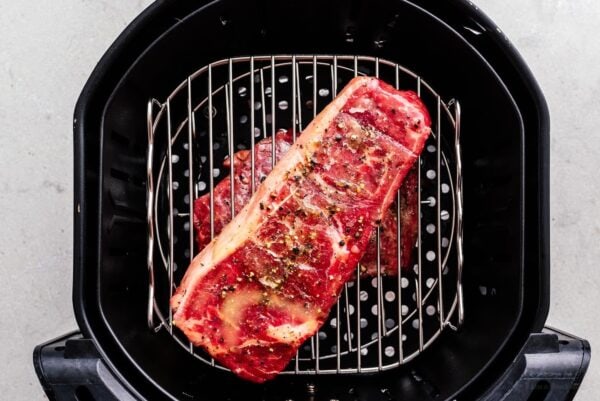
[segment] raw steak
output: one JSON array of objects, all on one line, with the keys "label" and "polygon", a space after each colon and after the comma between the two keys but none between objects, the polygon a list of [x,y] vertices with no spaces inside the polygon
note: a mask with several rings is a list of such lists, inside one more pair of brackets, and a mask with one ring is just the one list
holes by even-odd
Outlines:
[{"label": "raw steak", "polygon": [[[412,252],[416,242],[418,233],[418,189],[416,162],[405,178],[400,189],[401,200],[400,219],[401,228],[400,233],[401,269],[406,272],[410,267]],[[380,259],[382,275],[394,276],[398,274],[397,223],[397,203],[395,199],[391,207],[384,212],[380,226]],[[361,277],[369,277],[377,275],[377,246],[375,232],[370,238],[368,247],[361,260]]]},{"label": "raw steak", "polygon": [[344,89],[309,125],[264,181],[248,203],[211,243],[194,258],[171,302],[174,323],[195,345],[204,347],[215,359],[241,377],[256,382],[265,382],[284,369],[304,341],[314,334],[326,319],[344,284],[352,275],[357,264],[368,246],[372,231],[392,202],[401,183],[420,153],[430,132],[430,118],[422,102],[413,92],[400,92],[375,78],[359,77],[352,80]]},{"label": "raw steak", "polygon": [[[413,167],[406,177],[400,189],[401,197],[401,268],[407,270],[409,266],[412,252],[417,236],[417,170]],[[395,200],[391,207],[384,213],[380,227],[380,243],[381,247],[380,256],[382,274],[392,276],[397,275],[397,203]],[[236,215],[247,204],[252,194],[251,150],[241,150],[234,154],[233,160],[234,172],[234,204]],[[218,236],[224,226],[231,221],[231,194],[230,177],[228,174],[213,190],[214,214],[214,234]],[[194,205],[194,225],[197,236],[197,241],[200,251],[211,242],[210,214],[210,194],[208,193],[195,200]],[[254,148],[255,162],[255,191],[261,183],[272,169],[272,138],[266,138],[255,144]],[[371,236],[367,250],[361,261],[362,277],[369,277],[377,274],[377,251],[376,236],[374,232]],[[279,131],[275,137],[276,160],[280,159],[292,144],[293,138],[291,131]],[[231,163],[228,158],[224,163],[224,168],[230,168]]]}]

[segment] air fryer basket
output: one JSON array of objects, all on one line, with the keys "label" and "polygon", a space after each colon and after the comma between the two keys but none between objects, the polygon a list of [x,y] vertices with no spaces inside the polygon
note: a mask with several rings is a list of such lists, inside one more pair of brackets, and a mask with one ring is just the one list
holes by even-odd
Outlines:
[{"label": "air fryer basket", "polygon": [[[494,25],[473,6],[458,0],[435,4],[423,1],[298,1],[280,2],[267,0],[243,1],[228,0],[191,2],[158,0],[130,25],[102,59],[82,92],[75,114],[75,146],[76,158],[74,307],[84,337],[93,340],[102,361],[127,391],[142,399],[306,399],[390,399],[419,400],[481,397],[506,371],[533,332],[541,331],[548,309],[548,113],[541,93],[523,62]],[[147,329],[146,314],[147,284],[146,255],[146,101],[150,98],[165,98],[177,84],[198,68],[216,60],[236,56],[273,54],[364,54],[391,60],[418,72],[446,99],[459,98],[462,106],[462,149],[464,188],[464,289],[466,320],[458,332],[446,331],[430,348],[412,362],[384,373],[352,376],[282,376],[262,387],[245,382],[201,363],[173,341],[164,330],[155,333]]]}]

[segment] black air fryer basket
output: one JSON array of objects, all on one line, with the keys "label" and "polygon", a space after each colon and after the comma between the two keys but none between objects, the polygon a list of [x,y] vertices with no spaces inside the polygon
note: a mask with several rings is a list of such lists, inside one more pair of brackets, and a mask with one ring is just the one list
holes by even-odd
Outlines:
[{"label": "black air fryer basket", "polygon": [[[80,330],[35,348],[34,365],[50,400],[400,400],[572,400],[589,364],[590,348],[583,340],[544,326],[549,304],[549,116],[544,98],[528,68],[500,30],[469,1],[384,0],[316,1],[157,0],[126,28],[98,64],[82,92],[75,111],[75,238],[73,303]],[[290,124],[299,132],[353,75],[377,75],[400,88],[417,90],[432,112],[434,133],[421,157],[419,201],[422,220],[413,270],[396,279],[377,277],[348,284],[321,333],[306,345],[284,373],[262,386],[242,381],[189,344],[170,322],[167,299],[195,251],[189,212],[193,197],[206,193],[229,171],[221,171],[221,159]]]}]

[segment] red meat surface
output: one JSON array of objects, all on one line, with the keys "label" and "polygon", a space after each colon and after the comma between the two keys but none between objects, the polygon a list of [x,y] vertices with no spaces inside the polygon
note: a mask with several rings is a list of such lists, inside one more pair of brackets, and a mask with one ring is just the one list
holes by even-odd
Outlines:
[{"label": "red meat surface", "polygon": [[352,80],[336,98],[313,120],[274,168],[240,212],[193,260],[171,301],[174,312],[173,322],[196,345],[202,347],[218,361],[240,377],[256,382],[263,382],[272,378],[285,368],[303,342],[316,333],[327,317],[346,281],[352,277],[357,264],[367,249],[373,230],[392,203],[403,180],[418,157],[430,132],[430,118],[424,105],[415,93],[399,91],[375,78],[359,77]]},{"label": "red meat surface", "polygon": [[[415,167],[410,170],[400,188],[401,200],[401,212],[400,216],[401,230],[401,269],[408,270],[412,251],[417,237],[417,175]],[[384,213],[380,226],[380,260],[382,275],[396,276],[398,270],[397,227],[397,204],[396,199],[390,208]],[[247,204],[252,195],[251,149],[236,152],[233,157],[234,175],[234,204],[236,215]],[[214,211],[213,223],[215,236],[219,235],[225,225],[231,221],[231,177],[228,175],[214,187],[213,193]],[[208,193],[194,200],[194,224],[198,246],[200,251],[211,242],[210,212],[210,194]],[[255,166],[254,177],[256,190],[272,169],[272,138],[266,138],[255,144],[254,150]],[[377,250],[375,230],[370,238],[368,247],[361,261],[362,277],[370,277],[377,274]],[[293,137],[291,131],[279,131],[275,137],[276,160],[280,159],[292,145]],[[228,158],[224,163],[224,168],[230,168],[231,163]]]}]

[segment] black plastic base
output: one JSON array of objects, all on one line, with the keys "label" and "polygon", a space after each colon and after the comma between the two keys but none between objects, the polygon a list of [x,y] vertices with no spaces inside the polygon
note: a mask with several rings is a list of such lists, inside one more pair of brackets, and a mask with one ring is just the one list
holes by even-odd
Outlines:
[{"label": "black plastic base", "polygon": [[134,401],[135,399],[114,376],[102,360],[92,340],[86,339],[78,332],[72,332],[38,346],[34,349],[33,358],[34,367],[44,390],[50,401]]},{"label": "black plastic base", "polygon": [[[568,401],[573,400],[589,364],[591,353],[590,345],[587,341],[551,328],[546,328],[543,333],[532,334],[520,354],[494,388],[480,399],[486,401]],[[32,356],[37,375],[50,401],[126,401],[136,400],[112,374],[105,365],[91,340],[83,338],[79,332],[73,332],[36,347]]]},{"label": "black plastic base", "polygon": [[481,399],[486,401],[507,400],[550,401],[568,401],[573,400],[588,367],[591,355],[591,350],[589,342],[553,328],[546,327],[543,333],[532,334],[520,354],[513,363],[511,367],[499,381],[496,387]]}]

